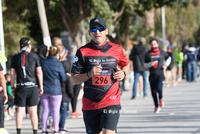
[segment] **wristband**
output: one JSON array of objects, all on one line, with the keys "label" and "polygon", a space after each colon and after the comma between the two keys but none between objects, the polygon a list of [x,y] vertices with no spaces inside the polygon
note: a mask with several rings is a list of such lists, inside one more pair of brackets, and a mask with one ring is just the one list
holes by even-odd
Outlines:
[{"label": "wristband", "polygon": [[126,73],[127,72],[123,71],[124,73],[125,78],[126,77]]},{"label": "wristband", "polygon": [[90,72],[87,72],[87,76],[90,80],[90,78],[88,74]]}]

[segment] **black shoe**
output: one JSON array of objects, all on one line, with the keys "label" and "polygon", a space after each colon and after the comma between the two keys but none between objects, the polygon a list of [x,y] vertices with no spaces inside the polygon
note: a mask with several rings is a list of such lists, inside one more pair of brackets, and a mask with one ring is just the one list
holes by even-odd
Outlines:
[{"label": "black shoe", "polygon": [[61,134],[58,130],[58,132],[54,131],[54,134]]},{"label": "black shoe", "polygon": [[42,125],[38,125],[38,129],[42,129]]},{"label": "black shoe", "polygon": [[135,96],[132,96],[131,99],[135,99]]},{"label": "black shoe", "polygon": [[68,130],[60,129],[59,130],[59,131],[61,134],[66,133],[70,132]]},{"label": "black shoe", "polygon": [[42,134],[48,134],[48,131],[42,131]]}]

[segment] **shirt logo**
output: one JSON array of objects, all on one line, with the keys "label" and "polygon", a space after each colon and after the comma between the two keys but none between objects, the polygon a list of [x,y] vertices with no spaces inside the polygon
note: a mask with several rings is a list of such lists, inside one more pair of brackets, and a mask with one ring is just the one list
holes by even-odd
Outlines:
[{"label": "shirt logo", "polygon": [[97,19],[93,22],[99,22],[99,20]]},{"label": "shirt logo", "polygon": [[78,61],[78,57],[76,55],[73,61],[73,63],[77,62]]}]

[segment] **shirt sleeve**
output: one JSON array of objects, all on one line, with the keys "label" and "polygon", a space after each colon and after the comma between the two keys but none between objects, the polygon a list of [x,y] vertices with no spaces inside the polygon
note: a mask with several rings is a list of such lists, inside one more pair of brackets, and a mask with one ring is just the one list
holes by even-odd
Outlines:
[{"label": "shirt sleeve", "polygon": [[15,68],[14,64],[15,60],[15,55],[14,55],[11,60],[11,68]]},{"label": "shirt sleeve", "polygon": [[134,52],[134,48],[133,48],[129,56],[129,60],[132,60],[133,61]]},{"label": "shirt sleeve", "polygon": [[71,73],[76,74],[84,73],[84,58],[80,50],[81,49],[78,49],[73,61]]},{"label": "shirt sleeve", "polygon": [[36,66],[37,67],[41,66],[40,63],[40,61],[38,55],[35,54]]},{"label": "shirt sleeve", "polygon": [[147,63],[151,62],[150,58],[149,51],[145,54],[145,57],[144,62]]},{"label": "shirt sleeve", "polygon": [[168,53],[164,51],[163,50],[165,59],[166,61],[169,57]]},{"label": "shirt sleeve", "polygon": [[60,61],[60,70],[59,68],[60,72],[59,76],[60,74],[60,81],[64,82],[66,80],[66,76],[64,68],[62,63]]}]

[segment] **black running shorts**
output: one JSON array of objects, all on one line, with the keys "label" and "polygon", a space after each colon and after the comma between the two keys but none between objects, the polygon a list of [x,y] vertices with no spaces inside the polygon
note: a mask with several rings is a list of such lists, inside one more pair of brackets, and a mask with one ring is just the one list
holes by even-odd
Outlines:
[{"label": "black running shorts", "polygon": [[23,107],[28,106],[33,106],[38,105],[38,98],[39,94],[38,87],[32,87],[30,88],[16,88],[15,91],[15,97],[14,104],[17,106]]},{"label": "black running shorts", "polygon": [[117,130],[116,129],[118,122],[120,114],[121,106],[119,105],[111,105],[113,106],[109,106],[102,109],[94,110],[83,110],[83,116],[86,128],[86,130],[87,134],[99,134],[102,130],[102,128],[113,130]]}]

